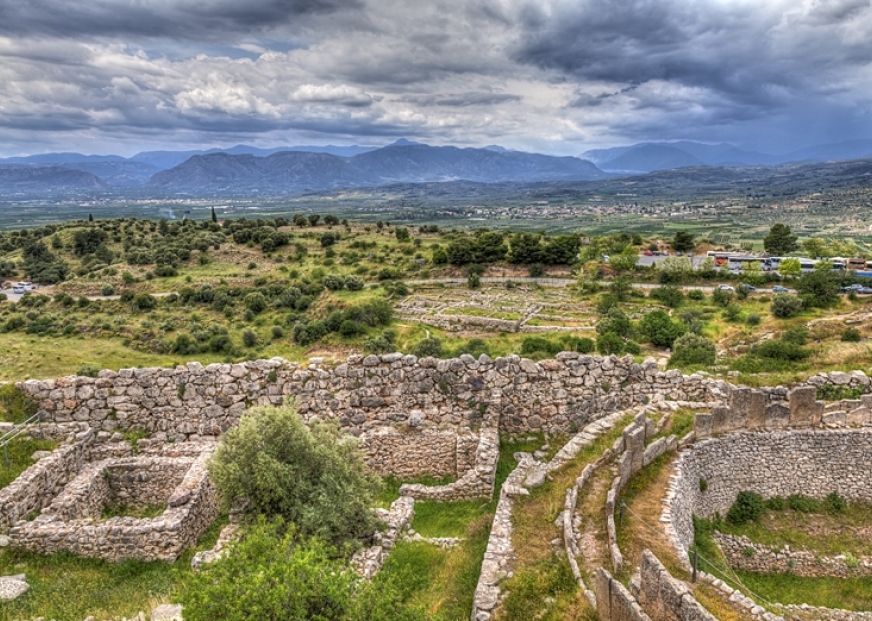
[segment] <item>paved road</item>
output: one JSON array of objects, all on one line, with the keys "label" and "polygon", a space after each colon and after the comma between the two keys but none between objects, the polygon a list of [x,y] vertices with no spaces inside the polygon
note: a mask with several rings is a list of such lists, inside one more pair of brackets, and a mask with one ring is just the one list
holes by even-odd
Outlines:
[{"label": "paved road", "polygon": [[[481,278],[481,282],[496,284],[509,282],[520,283],[533,283],[545,286],[565,287],[575,285],[577,280],[567,278],[538,278],[524,277],[520,278],[500,277],[491,277],[487,278]],[[459,285],[466,285],[467,278],[445,278],[446,279],[410,280],[403,281],[409,285],[434,285],[438,284]],[[699,290],[709,292],[713,291],[718,285],[681,285],[682,290]],[[634,288],[648,290],[660,287],[663,285],[651,283],[632,283]],[[757,288],[754,293],[774,293],[770,288]],[[611,283],[601,280],[600,285],[606,287]]]}]

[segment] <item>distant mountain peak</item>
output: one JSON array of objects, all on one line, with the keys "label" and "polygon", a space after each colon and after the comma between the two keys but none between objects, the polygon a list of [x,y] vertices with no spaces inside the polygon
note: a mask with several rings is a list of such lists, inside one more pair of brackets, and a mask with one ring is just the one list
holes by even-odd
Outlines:
[{"label": "distant mountain peak", "polygon": [[423,143],[418,142],[406,139],[407,138],[401,138],[386,146],[414,146],[423,145]]}]

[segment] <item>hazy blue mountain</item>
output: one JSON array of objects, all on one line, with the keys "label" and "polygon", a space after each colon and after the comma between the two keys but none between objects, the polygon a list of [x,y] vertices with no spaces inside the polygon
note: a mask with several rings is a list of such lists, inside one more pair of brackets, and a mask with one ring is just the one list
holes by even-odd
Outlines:
[{"label": "hazy blue mountain", "polygon": [[681,149],[670,145],[662,144],[644,144],[632,148],[620,155],[599,164],[606,170],[617,171],[632,171],[647,172],[688,167],[705,166],[705,162]]},{"label": "hazy blue mountain", "polygon": [[195,156],[176,167],[157,173],[149,183],[149,187],[172,191],[256,190],[262,192],[289,192],[312,191],[346,187],[367,187],[400,183],[436,182],[458,180],[486,182],[522,181],[583,180],[604,178],[608,176],[590,162],[572,157],[557,157],[517,152],[497,152],[484,149],[461,149],[454,147],[435,147],[406,141],[349,158],[323,153],[284,151],[265,157],[220,153]]},{"label": "hazy blue mountain", "polygon": [[79,153],[65,152],[59,152],[57,153],[50,153],[27,156],[15,157],[0,159],[0,164],[65,164],[68,162],[88,162],[92,163],[101,162],[123,162],[126,158],[116,155],[84,155]]},{"label": "hazy blue mountain", "polygon": [[872,156],[872,140],[859,139],[848,141],[814,145],[788,153],[785,161],[832,161],[858,159]]},{"label": "hazy blue mountain", "polygon": [[193,156],[220,153],[225,153],[233,155],[253,155],[259,157],[267,157],[276,153],[289,151],[300,152],[325,153],[342,157],[350,157],[379,148],[357,145],[343,146],[331,145],[321,146],[311,145],[283,146],[265,149],[246,145],[237,145],[226,149],[216,149],[185,151],[151,151],[138,153],[130,158],[131,160],[146,163],[163,170],[172,168],[184,162]]},{"label": "hazy blue mountain", "polygon": [[156,173],[162,169],[147,163],[125,160],[119,161],[75,161],[63,162],[64,167],[85,171],[93,174],[112,187],[134,187],[143,185]]},{"label": "hazy blue mountain", "polygon": [[62,166],[49,164],[35,164],[25,165],[7,164],[0,166],[0,192],[5,193],[28,192],[42,192],[58,190],[97,190],[106,186],[98,177],[91,173]]}]

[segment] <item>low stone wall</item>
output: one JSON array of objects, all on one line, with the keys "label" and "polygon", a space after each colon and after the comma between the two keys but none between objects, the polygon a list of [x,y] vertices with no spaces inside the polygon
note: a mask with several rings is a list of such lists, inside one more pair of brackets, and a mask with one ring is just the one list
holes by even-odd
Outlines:
[{"label": "low stone wall", "polygon": [[674,578],[650,550],[643,550],[640,572],[640,588],[637,596],[639,603],[653,621],[717,621],[717,618],[707,611],[695,598],[689,587],[683,582]]},{"label": "low stone wall", "polygon": [[409,527],[414,517],[414,498],[402,496],[392,503],[389,511],[380,510],[380,517],[385,525],[385,529],[376,535],[377,543],[356,553],[351,560],[352,567],[365,578],[370,580],[381,570],[393,547],[404,530]]},{"label": "low stone wall", "polygon": [[623,556],[617,544],[615,517],[615,510],[620,502],[620,496],[633,475],[668,451],[677,449],[678,443],[676,436],[662,437],[646,446],[647,439],[657,433],[657,429],[652,420],[646,418],[646,411],[641,411],[632,423],[624,430],[620,445],[616,444],[615,448],[622,451],[618,460],[618,473],[613,481],[606,498],[606,521],[608,545],[614,571],[619,572],[623,566]]},{"label": "low stone wall", "polygon": [[[135,458],[111,459],[88,466],[43,513],[31,522],[18,522],[10,531],[10,545],[45,554],[66,550],[83,556],[115,561],[129,559],[174,561],[183,550],[193,545],[218,515],[217,496],[206,472],[207,452],[193,460],[180,457],[172,467],[167,458]],[[164,499],[168,507],[160,517],[149,519],[115,517],[102,521],[96,521],[103,506],[112,492],[103,472],[116,466],[127,472],[137,461],[150,473],[154,483],[145,487],[148,496],[176,481],[181,464],[187,466],[180,483]],[[136,490],[128,485],[126,489],[132,494]]]},{"label": "low stone wall", "polygon": [[675,542],[684,557],[694,537],[692,516],[710,517],[717,513],[724,516],[741,490],[754,491],[766,497],[802,494],[822,499],[832,492],[837,492],[848,501],[872,500],[872,487],[869,482],[872,471],[872,428],[834,430],[804,430],[757,432],[740,432],[701,441],[680,453],[667,497],[668,506],[662,519],[670,524]]},{"label": "low stone wall", "polygon": [[30,467],[15,480],[0,491],[0,530],[4,531],[20,520],[24,519],[32,513],[40,511],[52,501],[68,482],[74,478],[87,460],[88,449],[94,438],[94,433],[89,431],[81,434],[74,442],[60,447]]},{"label": "low stone wall", "polygon": [[872,557],[866,556],[850,558],[843,554],[835,556],[822,556],[808,550],[795,550],[786,545],[779,550],[751,541],[748,537],[716,533],[715,538],[731,567],[759,573],[782,573],[808,577],[824,577],[828,576],[843,577],[866,576],[872,575]]},{"label": "low stone wall", "polygon": [[499,431],[494,427],[482,429],[479,435],[478,443],[475,454],[473,467],[467,471],[456,481],[445,485],[431,486],[420,484],[405,484],[400,487],[400,494],[420,500],[432,500],[444,502],[482,498],[490,499],[493,495],[497,463],[499,459]]},{"label": "low stone wall", "polygon": [[596,595],[597,611],[600,621],[652,621],[650,617],[644,612],[639,604],[630,592],[604,568],[600,567],[596,571]]}]

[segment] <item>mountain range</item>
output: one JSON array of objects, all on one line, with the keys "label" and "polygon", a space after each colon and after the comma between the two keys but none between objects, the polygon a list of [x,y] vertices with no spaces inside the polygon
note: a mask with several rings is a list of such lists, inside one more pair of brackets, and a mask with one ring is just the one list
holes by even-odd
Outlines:
[{"label": "mountain range", "polygon": [[872,140],[853,140],[843,142],[814,145],[782,154],[773,154],[741,149],[729,143],[709,144],[690,141],[640,143],[627,146],[586,151],[579,156],[593,162],[604,171],[616,173],[636,173],[699,166],[741,167],[756,166],[771,166],[790,163],[807,163],[848,160],[872,157]]},{"label": "mountain range", "polygon": [[555,181],[589,181],[656,171],[706,167],[739,168],[849,160],[872,156],[872,139],[817,145],[779,155],[741,149],[729,143],[710,144],[688,141],[641,143],[627,146],[587,151],[579,157],[560,157],[509,150],[496,145],[479,148],[437,147],[402,139],[384,147],[360,146],[287,146],[265,149],[242,144],[230,148],[187,151],[146,151],[127,158],[116,155],[88,155],[66,152],[0,159],[0,194],[83,192],[170,194],[256,193],[273,195],[404,184],[462,181],[482,183],[529,183]]}]

